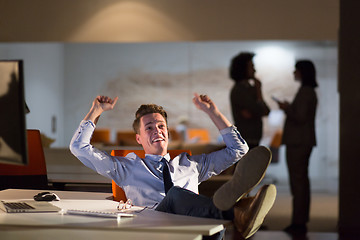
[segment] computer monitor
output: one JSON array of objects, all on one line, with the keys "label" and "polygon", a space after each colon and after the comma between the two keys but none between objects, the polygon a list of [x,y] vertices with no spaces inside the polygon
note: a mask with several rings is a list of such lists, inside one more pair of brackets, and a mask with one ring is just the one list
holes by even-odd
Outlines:
[{"label": "computer monitor", "polygon": [[23,62],[22,60],[0,60],[0,163],[23,165],[27,165],[28,160],[27,153],[27,147],[26,124],[25,118],[26,106],[24,96],[24,85]]}]

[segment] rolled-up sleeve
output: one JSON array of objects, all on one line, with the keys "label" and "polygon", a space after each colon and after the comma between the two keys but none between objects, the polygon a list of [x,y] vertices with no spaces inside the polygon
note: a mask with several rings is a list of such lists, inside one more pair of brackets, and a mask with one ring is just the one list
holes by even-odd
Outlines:
[{"label": "rolled-up sleeve", "polygon": [[231,126],[220,131],[226,146],[225,148],[208,154],[204,154],[191,157],[191,159],[198,162],[199,182],[205,181],[212,176],[219,174],[226,169],[231,166],[238,161],[248,152],[249,148],[246,142],[241,135],[235,126]]},{"label": "rolled-up sleeve", "polygon": [[103,151],[101,151],[93,147],[90,143],[91,138],[93,133],[95,129],[95,124],[91,121],[82,121],[73,136],[70,143],[70,149],[71,153],[75,156],[86,166],[106,177],[111,178],[115,175],[116,170],[115,161],[114,157]]}]

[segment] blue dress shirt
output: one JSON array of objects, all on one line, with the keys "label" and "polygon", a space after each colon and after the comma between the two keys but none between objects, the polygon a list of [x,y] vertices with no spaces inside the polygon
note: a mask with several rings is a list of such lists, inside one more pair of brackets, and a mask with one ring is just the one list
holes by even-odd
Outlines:
[{"label": "blue dress shirt", "polygon": [[[146,154],[144,160],[133,153],[129,153],[126,157],[112,156],[105,152],[94,148],[90,143],[91,137],[95,128],[95,124],[91,121],[82,121],[79,126],[72,139],[70,145],[71,152],[85,165],[102,175],[115,181],[124,191],[127,197],[131,199],[134,205],[141,206],[152,206],[156,203],[161,202],[165,195],[164,186],[162,175],[162,156]],[[207,154],[195,155],[190,156],[186,153],[182,153],[171,160],[169,153],[164,156],[169,163],[170,174],[174,184],[174,186],[178,186],[189,190],[198,193],[198,185],[212,176],[220,173],[238,161],[248,150],[248,146],[234,126],[231,126],[220,131],[226,146],[224,149]]]}]

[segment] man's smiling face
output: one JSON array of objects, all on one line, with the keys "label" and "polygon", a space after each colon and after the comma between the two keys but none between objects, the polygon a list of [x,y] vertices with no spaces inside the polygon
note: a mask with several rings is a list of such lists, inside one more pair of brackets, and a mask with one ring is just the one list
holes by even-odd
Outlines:
[{"label": "man's smiling face", "polygon": [[136,139],[139,144],[141,144],[146,154],[160,155],[164,156],[167,152],[168,142],[168,131],[165,119],[161,114],[157,113],[151,113],[145,115],[140,119],[140,123],[139,134],[136,134]]}]

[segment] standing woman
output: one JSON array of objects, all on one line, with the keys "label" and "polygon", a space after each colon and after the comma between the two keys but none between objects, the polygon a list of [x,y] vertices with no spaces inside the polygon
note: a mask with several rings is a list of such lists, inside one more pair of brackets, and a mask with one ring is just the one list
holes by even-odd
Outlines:
[{"label": "standing woman", "polygon": [[235,83],[230,94],[232,113],[235,123],[235,125],[248,144],[250,149],[258,146],[262,137],[263,127],[262,117],[267,116],[271,111],[263,99],[261,87],[262,85],[260,80],[255,77],[255,70],[253,61],[254,53],[242,52],[231,60],[231,63],[229,73],[230,77]]},{"label": "standing woman", "polygon": [[309,220],[310,204],[310,185],[308,173],[309,159],[313,148],[316,144],[315,125],[315,119],[317,104],[317,97],[315,89],[318,85],[316,81],[316,72],[314,64],[308,60],[302,60],[296,62],[294,76],[296,81],[300,81],[301,85],[292,103],[284,102],[278,102],[280,108],[285,112],[286,116],[282,142],[286,147],[286,155],[290,184],[291,193],[293,198],[292,207],[292,224],[285,228],[284,231],[291,234],[302,234],[307,232],[307,227],[306,225]]}]

